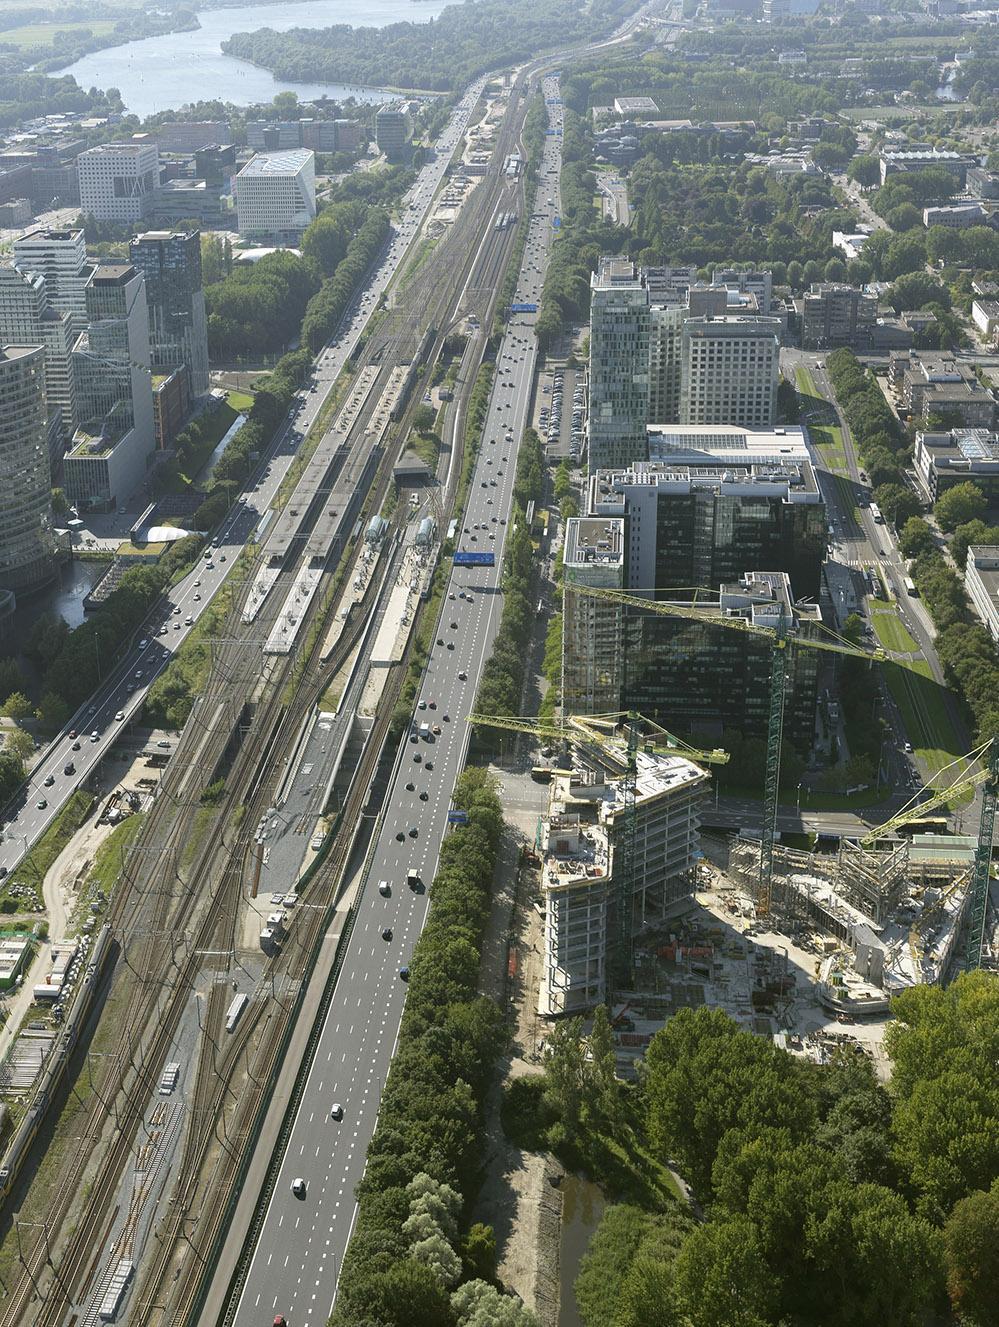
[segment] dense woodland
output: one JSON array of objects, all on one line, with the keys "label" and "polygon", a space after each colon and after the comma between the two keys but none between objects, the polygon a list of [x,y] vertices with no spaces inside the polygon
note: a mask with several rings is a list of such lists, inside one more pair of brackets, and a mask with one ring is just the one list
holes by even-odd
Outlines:
[{"label": "dense woodland", "polygon": [[223,47],[229,54],[266,66],[282,79],[317,80],[443,91],[460,89],[482,71],[525,61],[560,43],[568,32],[579,42],[609,33],[638,6],[631,0],[597,0],[584,6],[577,0],[479,0],[474,4],[451,4],[430,22],[398,23],[379,28],[339,26],[319,30],[298,28],[279,33],[269,29],[235,34]]}]

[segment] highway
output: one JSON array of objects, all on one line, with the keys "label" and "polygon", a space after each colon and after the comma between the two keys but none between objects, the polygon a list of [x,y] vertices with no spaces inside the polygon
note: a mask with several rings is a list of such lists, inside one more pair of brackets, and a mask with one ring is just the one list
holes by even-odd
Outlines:
[{"label": "highway", "polygon": [[135,645],[113,668],[94,696],[81,707],[54,741],[8,808],[0,842],[0,879],[12,871],[53,821],[71,794],[92,775],[123,729],[138,714],[149,689],[218,592],[242,550],[274,500],[298,450],[324,404],[382,295],[403,263],[424,220],[484,84],[482,78],[472,85],[458,104],[429,161],[402,202],[400,218],[381,257],[334,338],[319,356],[313,378],[305,382],[292,402],[287,421],[245,491],[216,534],[206,557],[159,601],[135,636]]},{"label": "highway", "polygon": [[[282,1312],[292,1327],[322,1327],[332,1309],[337,1279],[355,1216],[354,1188],[363,1175],[367,1147],[375,1128],[381,1091],[395,1047],[407,990],[402,976],[428,913],[428,892],[407,887],[407,872],[415,869],[426,887],[434,876],[454,784],[464,765],[469,734],[463,717],[470,711],[483,665],[490,654],[502,610],[501,563],[511,505],[517,445],[527,424],[536,353],[532,313],[512,316],[503,339],[480,452],[476,462],[459,544],[463,550],[495,552],[495,566],[452,567],[409,738],[400,744],[357,906],[355,925],[239,1303],[235,1321],[239,1327],[255,1327]],[[517,302],[534,302],[540,294],[558,208],[559,137],[548,138],[518,286]],[[420,722],[441,726],[441,735],[422,740],[415,729]],[[558,95],[556,81],[544,80],[546,97]],[[561,123],[561,106],[548,107],[555,127]],[[334,1101],[343,1107],[342,1121],[330,1118]],[[291,1192],[297,1179],[305,1180],[304,1195]]]}]

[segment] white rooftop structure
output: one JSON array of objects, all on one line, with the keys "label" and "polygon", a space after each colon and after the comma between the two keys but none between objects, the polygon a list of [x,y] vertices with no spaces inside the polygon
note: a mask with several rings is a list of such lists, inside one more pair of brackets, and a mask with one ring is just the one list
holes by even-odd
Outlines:
[{"label": "white rooftop structure", "polygon": [[233,184],[239,230],[242,235],[296,243],[316,215],[315,153],[307,149],[291,149],[284,151],[256,154],[234,178]]}]

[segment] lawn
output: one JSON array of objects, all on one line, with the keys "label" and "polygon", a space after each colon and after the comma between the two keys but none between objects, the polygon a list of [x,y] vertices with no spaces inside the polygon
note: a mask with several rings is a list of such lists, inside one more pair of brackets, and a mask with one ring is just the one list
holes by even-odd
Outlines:
[{"label": "lawn", "polygon": [[77,22],[44,22],[27,24],[0,31],[0,43],[15,46],[22,49],[44,46],[52,47],[56,36],[62,34],[89,34],[95,37],[102,37],[114,31],[116,24],[116,20],[92,20]]},{"label": "lawn", "polygon": [[99,891],[109,899],[123,868],[126,855],[142,824],[143,817],[140,813],[129,816],[115,827],[97,850],[91,867],[78,897],[72,920],[71,930],[75,933],[85,920],[95,915],[90,906]]},{"label": "lawn", "polygon": [[799,364],[795,370],[795,383],[800,403],[802,417],[808,416],[826,422],[809,424],[810,436],[830,471],[848,475],[848,467],[841,428],[833,422],[836,418],[833,406],[819,392],[807,367]]},{"label": "lawn", "polygon": [[919,651],[919,646],[900,619],[896,611],[889,609],[874,609],[871,614],[872,624],[880,642],[887,650],[897,653],[915,653]]},{"label": "lawn", "polygon": [[884,665],[887,684],[904,720],[905,727],[917,755],[928,765],[930,776],[934,775],[961,756],[961,750],[944,701],[944,689],[933,680],[928,662],[921,660],[909,665],[890,663]]},{"label": "lawn", "polygon": [[227,401],[229,406],[238,413],[247,413],[252,406],[254,401],[254,393],[231,390],[227,394]]}]

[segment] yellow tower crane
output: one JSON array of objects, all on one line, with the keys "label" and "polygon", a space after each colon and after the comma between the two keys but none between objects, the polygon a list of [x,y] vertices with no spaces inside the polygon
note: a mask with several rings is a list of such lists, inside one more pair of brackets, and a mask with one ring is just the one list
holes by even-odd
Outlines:
[{"label": "yellow tower crane", "polygon": [[612,602],[644,612],[702,622],[711,626],[769,639],[772,649],[761,850],[756,905],[760,914],[769,914],[772,905],[773,854],[778,810],[779,777],[787,674],[788,649],[802,647],[880,662],[887,658],[881,649],[867,650],[831,632],[828,640],[801,635],[791,636],[785,612],[782,607],[775,627],[764,626],[736,616],[728,617],[698,606],[648,598],[640,591],[591,586],[567,580],[563,591]]}]

